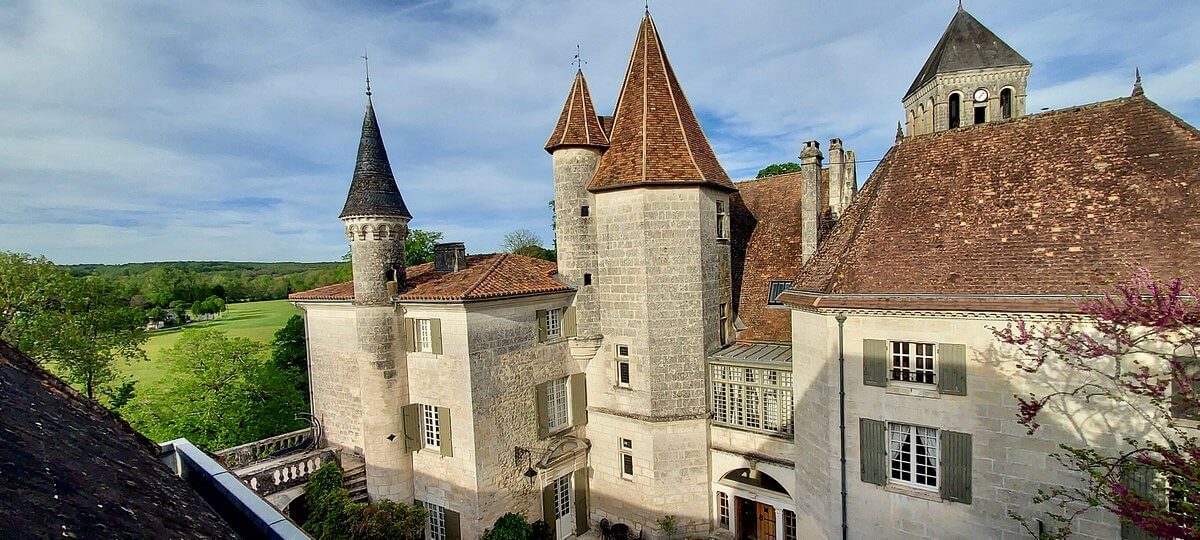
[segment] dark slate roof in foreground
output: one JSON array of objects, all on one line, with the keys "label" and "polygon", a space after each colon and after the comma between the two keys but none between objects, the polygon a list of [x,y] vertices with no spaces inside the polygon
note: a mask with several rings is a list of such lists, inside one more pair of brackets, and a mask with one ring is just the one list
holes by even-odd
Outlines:
[{"label": "dark slate roof in foreground", "polygon": [[62,381],[35,365],[31,359],[0,339],[0,530],[4,538],[234,538],[234,533],[202,499],[157,458],[158,446],[133,430],[127,423],[83,396]]},{"label": "dark slate roof in foreground", "polygon": [[412,218],[398,189],[390,164],[370,98],[368,98],[355,170],[345,205],[339,217],[343,218],[355,216],[382,216]]},{"label": "dark slate roof in foreground", "polygon": [[938,74],[963,70],[1023,65],[1031,65],[1026,59],[971,15],[966,10],[959,8],[914,81],[906,93],[906,98]]},{"label": "dark slate roof in foreground", "polygon": [[1073,295],[1096,292],[1097,287],[1130,277],[1130,265],[1148,270],[1157,277],[1195,276],[1200,270],[1200,132],[1146,98],[1131,97],[909,138],[890,150],[792,286],[794,291],[849,295]]}]

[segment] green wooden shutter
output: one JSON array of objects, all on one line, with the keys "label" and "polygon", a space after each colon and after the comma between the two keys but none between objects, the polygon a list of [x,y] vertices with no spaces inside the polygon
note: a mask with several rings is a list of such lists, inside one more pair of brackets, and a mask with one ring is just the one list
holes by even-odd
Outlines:
[{"label": "green wooden shutter", "polygon": [[859,436],[861,481],[878,485],[885,485],[887,477],[887,437],[886,422],[864,418],[860,418]]},{"label": "green wooden shutter", "polygon": [[432,353],[441,355],[443,351],[442,344],[441,324],[440,319],[430,319],[430,326],[432,346]]},{"label": "green wooden shutter", "polygon": [[569,307],[564,310],[564,318],[563,323],[564,337],[573,337],[577,336],[577,322],[576,307]]},{"label": "green wooden shutter", "polygon": [[413,452],[422,448],[424,439],[421,435],[421,423],[420,404],[410,404],[402,407],[402,412],[405,449],[406,452]]},{"label": "green wooden shutter", "polygon": [[543,519],[553,535],[556,530],[556,521],[554,499],[554,495],[553,482],[542,489],[542,505]]},{"label": "green wooden shutter", "polygon": [[[1133,494],[1144,500],[1151,502],[1156,502],[1154,482],[1155,476],[1154,470],[1148,467],[1137,465],[1122,472],[1121,484]],[[1121,518],[1121,538],[1131,540],[1152,540],[1156,538],[1145,531]]]},{"label": "green wooden shutter", "polygon": [[863,384],[872,386],[885,387],[887,383],[888,349],[886,340],[864,339],[863,344]]},{"label": "green wooden shutter", "polygon": [[440,437],[440,451],[442,456],[449,457],[453,457],[452,427],[451,413],[449,408],[443,407],[437,407]]},{"label": "green wooden shutter", "polygon": [[588,420],[587,411],[587,401],[586,376],[583,372],[569,376],[569,380],[571,396],[571,404],[572,424],[575,426],[582,426],[586,425]]},{"label": "green wooden shutter", "polygon": [[548,419],[548,394],[547,383],[542,383],[535,386],[534,398],[535,402],[536,417],[538,438],[543,439],[547,438],[549,434]]},{"label": "green wooden shutter", "polygon": [[403,321],[405,336],[406,351],[411,352],[416,352],[415,333],[415,321],[411,318],[404,318]]},{"label": "green wooden shutter", "polygon": [[1195,356],[1189,357],[1175,356],[1174,360],[1182,365],[1182,373],[1177,374],[1178,379],[1186,381],[1192,386],[1191,399],[1184,395],[1177,381],[1172,381],[1170,409],[1172,416],[1178,419],[1200,420],[1200,407],[1196,407],[1196,400],[1200,398],[1200,361]]},{"label": "green wooden shutter", "polygon": [[536,310],[537,339],[539,343],[547,340],[547,310]]},{"label": "green wooden shutter", "polygon": [[588,481],[587,468],[574,471],[573,475],[575,506],[575,515],[576,519],[575,534],[581,535],[589,530],[588,501]]},{"label": "green wooden shutter", "polygon": [[955,395],[967,395],[966,356],[966,346],[961,344],[953,344],[939,343],[937,347],[937,358],[939,366],[938,373],[938,389],[940,393]]},{"label": "green wooden shutter", "polygon": [[443,509],[445,522],[446,538],[448,540],[461,540],[461,536],[460,513],[447,509]]},{"label": "green wooden shutter", "polygon": [[941,435],[940,447],[941,470],[941,479],[940,494],[943,499],[966,504],[972,504],[972,438],[970,434],[942,430]]}]

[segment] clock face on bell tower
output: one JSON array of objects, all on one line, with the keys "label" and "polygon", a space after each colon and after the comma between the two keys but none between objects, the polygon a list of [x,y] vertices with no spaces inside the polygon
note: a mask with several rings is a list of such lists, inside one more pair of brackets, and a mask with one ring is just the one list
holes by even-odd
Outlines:
[{"label": "clock face on bell tower", "polygon": [[986,89],[981,88],[976,90],[974,94],[974,102],[982,102],[987,101],[989,95]]}]

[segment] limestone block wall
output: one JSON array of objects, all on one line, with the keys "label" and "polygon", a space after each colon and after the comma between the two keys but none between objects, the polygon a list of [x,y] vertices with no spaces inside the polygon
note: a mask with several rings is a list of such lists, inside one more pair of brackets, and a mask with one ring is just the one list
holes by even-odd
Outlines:
[{"label": "limestone block wall", "polygon": [[[600,335],[600,317],[596,304],[596,290],[600,278],[597,274],[597,258],[593,217],[581,215],[583,206],[587,206],[590,214],[595,210],[593,196],[586,189],[599,163],[600,153],[596,148],[561,148],[555,150],[552,157],[555,183],[555,228],[558,269],[560,277],[579,289],[575,298],[578,335],[585,337]],[[585,273],[593,274],[594,284],[590,286],[583,286]]]},{"label": "limestone block wall", "polygon": [[[714,451],[739,454],[749,459],[767,462],[787,463],[789,467],[788,479],[779,479],[785,486],[791,484],[794,480],[790,465],[796,458],[796,446],[791,439],[727,427],[715,424],[710,427],[710,446]],[[719,471],[715,469],[711,472],[717,478],[730,471]]]},{"label": "limestone block wall", "polygon": [[369,497],[406,501],[412,499],[412,462],[404,446],[401,407],[408,403],[409,381],[403,336],[394,307],[387,304],[378,306],[354,305],[355,323],[358,349],[359,383],[361,390],[363,453],[366,469],[366,486]]},{"label": "limestone block wall", "polygon": [[[1037,518],[1031,499],[1039,488],[1078,485],[1079,479],[1065,472],[1051,456],[1061,442],[1105,448],[1119,448],[1121,436],[1144,437],[1146,427],[1127,413],[1077,401],[1048,411],[1036,436],[1028,436],[1025,428],[1016,422],[1017,403],[1013,395],[1042,394],[1064,381],[1041,375],[1035,378],[1016,369],[1011,351],[997,344],[988,327],[1004,325],[1004,319],[986,315],[956,314],[909,316],[850,315],[846,323],[847,446],[850,531],[851,538],[1021,538],[1027,535],[1007,514],[1010,509]],[[862,417],[927,426],[972,434],[972,504],[955,503],[918,497],[897,489],[865,483],[860,480],[858,418]],[[824,468],[836,475],[837,442],[836,395],[837,373],[836,324],[832,316],[793,311],[794,358],[797,402],[797,482],[799,491],[822,489],[818,484],[803,485],[808,475],[800,471]],[[862,384],[862,339],[888,339],[965,344],[967,348],[967,396],[956,396],[933,393],[924,398]],[[802,538],[834,538],[838,535],[837,476],[825,483],[823,496],[835,503],[822,514],[818,505],[806,505],[802,512],[815,512],[801,521]],[[1118,519],[1102,511],[1093,511],[1082,516],[1076,538],[1113,539],[1120,537]],[[826,412],[827,450],[820,450],[819,426],[805,415],[822,407]],[[803,438],[800,433],[801,422],[806,426]],[[1047,373],[1059,374],[1052,365]]]},{"label": "limestone block wall", "polygon": [[[535,385],[579,372],[579,367],[570,356],[565,338],[540,344],[536,342],[536,310],[564,307],[571,303],[571,294],[558,294],[468,304],[467,320],[469,325],[471,395],[474,406],[473,418],[479,507],[479,520],[472,526],[479,534],[507,512],[522,512],[533,521],[541,517],[540,488],[553,473],[545,471],[533,482],[522,475],[531,464],[523,458],[518,464],[513,450],[517,447],[535,450],[532,460],[535,464],[550,441],[538,440]],[[584,427],[574,427],[563,434],[584,436]],[[588,456],[582,452],[577,461],[586,466]],[[464,520],[464,538],[468,528]]]},{"label": "limestone block wall", "polygon": [[[397,317],[418,318],[436,318],[441,320],[442,355],[419,351],[408,353],[409,402],[450,408],[450,437],[453,447],[453,456],[443,456],[439,450],[426,448],[411,453],[413,472],[413,489],[415,498],[448,508],[460,513],[463,538],[475,538],[479,532],[475,528],[479,500],[476,463],[475,418],[476,413],[471,386],[470,353],[467,312],[462,304],[404,303]],[[398,346],[403,351],[405,345],[402,341]],[[448,436],[443,428],[442,437]]]},{"label": "limestone block wall", "polygon": [[402,278],[405,274],[405,240],[408,234],[407,218],[350,217],[344,219],[344,229],[350,244],[353,267],[353,278],[355,285],[355,301],[359,303],[386,304],[390,302],[390,294],[386,286],[390,273]]},{"label": "limestone block wall", "polygon": [[362,400],[357,357],[357,336],[355,311],[350,303],[314,303],[297,303],[304,310],[307,336],[310,387],[312,395],[312,412],[321,423],[325,441],[329,446],[359,453],[363,451],[362,428]]},{"label": "limestone block wall", "polygon": [[[910,119],[914,113],[919,121],[908,124],[907,134],[918,135],[949,129],[949,96],[957,91],[962,96],[961,107],[961,126],[973,125],[974,92],[982,87],[989,92],[987,122],[1001,120],[1000,94],[1002,89],[1010,87],[1013,91],[1012,118],[1026,115],[1027,84],[1030,66],[1015,66],[1010,68],[1000,68],[969,70],[940,74],[932,81],[904,100],[906,119]],[[923,104],[929,116],[923,122],[919,111]]]}]

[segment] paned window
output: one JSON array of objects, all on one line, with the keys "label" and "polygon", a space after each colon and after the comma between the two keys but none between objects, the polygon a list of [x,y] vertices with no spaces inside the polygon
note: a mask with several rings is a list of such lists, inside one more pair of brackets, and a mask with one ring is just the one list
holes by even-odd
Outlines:
[{"label": "paned window", "polygon": [[427,319],[417,319],[415,324],[417,350],[421,352],[433,352],[433,338],[432,334],[431,321]]},{"label": "paned window", "polygon": [[547,386],[548,408],[547,406],[548,418],[548,429],[552,431],[565,427],[568,422],[569,415],[568,378],[564,377],[549,382]]},{"label": "paned window", "polygon": [[911,342],[893,341],[891,345],[891,380],[928,384],[936,384],[936,373],[934,364],[935,344]]},{"label": "paned window", "polygon": [[797,532],[796,515],[793,511],[784,509],[783,512],[783,540],[797,540]]},{"label": "paned window", "polygon": [[778,300],[778,296],[786,290],[791,283],[787,281],[771,281],[767,305],[783,305],[783,303]]},{"label": "paned window", "polygon": [[630,363],[626,360],[618,360],[617,365],[617,382],[618,386],[626,387],[630,387]]},{"label": "paned window", "polygon": [[555,518],[562,518],[570,513],[571,499],[570,486],[571,475],[567,474],[555,480],[553,486],[555,514]]},{"label": "paned window", "polygon": [[438,505],[426,501],[421,503],[428,512],[428,525],[426,529],[426,538],[429,540],[446,540],[447,536],[447,532],[445,516],[445,509]]},{"label": "paned window", "polygon": [[714,363],[710,364],[712,417],[714,423],[774,434],[790,435],[794,432],[792,374],[786,370],[735,366]]},{"label": "paned window", "polygon": [[632,479],[634,475],[634,464],[632,452],[632,442],[630,439],[620,438],[620,450],[621,474],[622,478]]},{"label": "paned window", "polygon": [[727,339],[728,313],[728,304],[724,303],[719,303],[719,342],[722,346],[726,343]]},{"label": "paned window", "polygon": [[717,239],[728,239],[728,217],[724,201],[716,201],[717,233]]},{"label": "paned window", "polygon": [[717,491],[718,524],[720,528],[729,530],[730,526],[730,518],[729,497],[725,492]]},{"label": "paned window", "polygon": [[440,449],[440,430],[439,415],[437,407],[422,404],[423,428],[426,448]]},{"label": "paned window", "polygon": [[939,451],[939,434],[938,429],[890,422],[888,426],[890,444],[889,453],[889,478],[895,482],[925,489],[932,489],[938,487]]},{"label": "paned window", "polygon": [[547,310],[546,315],[546,334],[548,338],[553,338],[561,336],[562,332],[562,308]]}]

